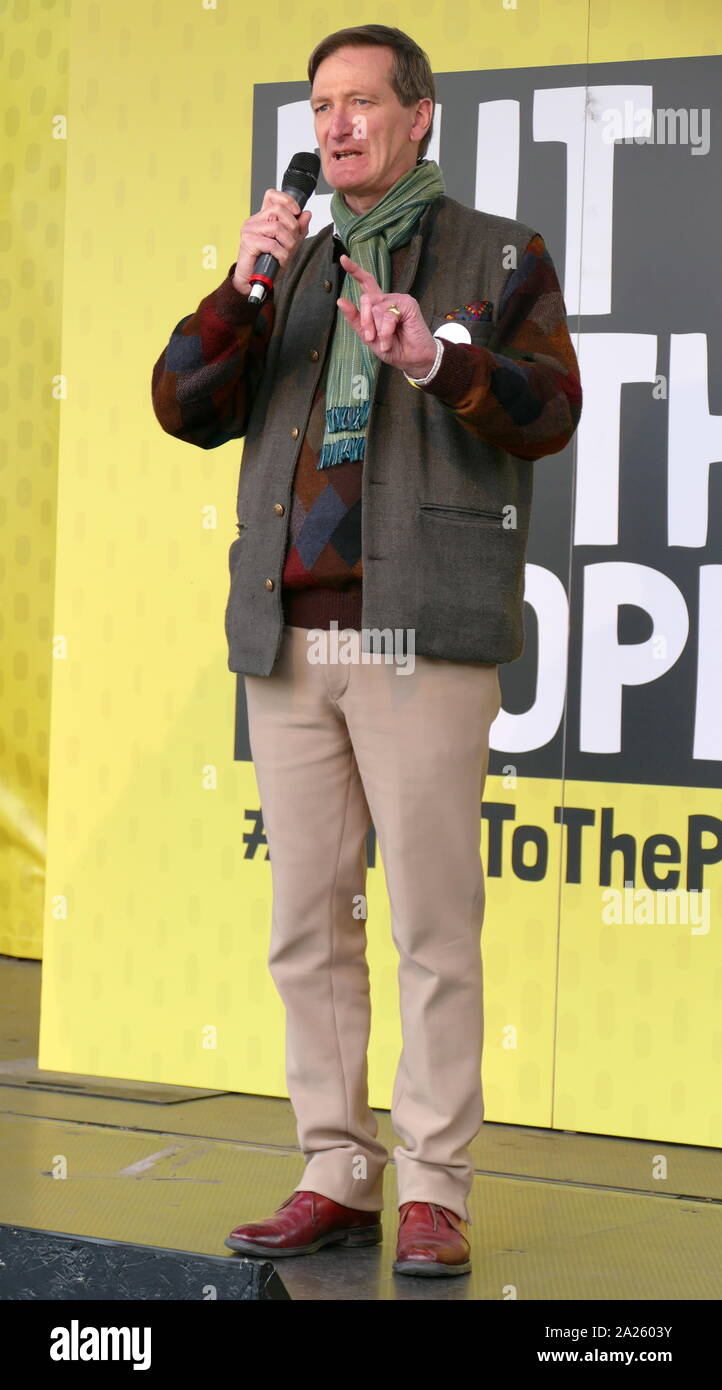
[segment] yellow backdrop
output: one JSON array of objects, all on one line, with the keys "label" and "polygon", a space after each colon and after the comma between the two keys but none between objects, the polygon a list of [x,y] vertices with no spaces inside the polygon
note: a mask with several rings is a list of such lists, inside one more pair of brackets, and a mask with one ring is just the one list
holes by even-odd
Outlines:
[{"label": "yellow backdrop", "polygon": [[[227,548],[233,536],[240,441],[206,453],[163,436],[150,407],[150,369],[173,327],[222,278],[235,255],[249,197],[253,82],[304,79],[306,56],[321,36],[344,25],[382,20],[413,33],[439,72],[716,53],[715,5],[694,0],[677,7],[619,0],[587,6],[575,0],[475,4],[395,3],[379,17],[347,4],[257,11],[244,1],[163,0],[104,5],[76,0],[72,8],[70,97],[46,101],[39,142],[43,176],[27,161],[17,175],[47,219],[40,191],[63,161],[48,155],[50,110],[67,118],[67,208],[64,239],[62,351],[53,330],[48,260],[58,269],[56,248],[44,228],[16,259],[37,264],[30,307],[15,302],[15,344],[54,396],[43,420],[60,434],[54,616],[46,608],[52,530],[34,493],[33,562],[22,581],[33,617],[10,637],[36,668],[52,660],[52,719],[40,1067],[284,1096],[283,1012],[266,964],[270,915],[270,867],[261,850],[245,858],[246,812],[259,807],[253,767],[233,762],[234,677],[227,670],[222,617],[227,595]],[[506,860],[503,877],[489,877],[485,927],[485,1117],[501,1121],[712,1144],[722,1141],[722,1113],[709,1102],[722,1046],[711,995],[720,961],[715,932],[692,935],[688,926],[611,925],[604,921],[597,882],[560,888],[560,873],[549,873],[544,889],[515,879]],[[18,767],[31,767],[26,785],[5,776],[6,819],[27,838],[24,853],[4,862],[11,921],[26,921],[26,943],[37,897],[43,835],[28,828],[32,786],[43,782],[45,690],[25,655],[2,690]],[[691,811],[709,809],[705,793],[662,788],[567,785],[531,779],[510,790],[491,777],[486,799],[516,801],[517,820],[548,827],[553,855],[562,851],[554,805],[614,805],[628,829],[652,823],[684,839],[682,823]],[[388,1107],[400,1044],[395,957],[380,859],[368,886],[373,1028],[369,1060],[371,1104]],[[13,448],[12,465],[27,488],[49,471],[27,397],[16,424],[34,427],[25,456]],[[63,26],[60,10],[44,11],[54,45]],[[20,942],[11,932],[0,949],[40,955]],[[681,976],[689,1009],[676,1004]],[[23,522],[18,520],[15,550],[22,553]]]}]

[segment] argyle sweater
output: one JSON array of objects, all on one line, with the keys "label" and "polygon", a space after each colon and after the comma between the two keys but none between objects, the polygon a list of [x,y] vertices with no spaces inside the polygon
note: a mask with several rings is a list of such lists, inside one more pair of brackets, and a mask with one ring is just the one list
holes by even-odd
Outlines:
[{"label": "argyle sweater", "polygon": [[[542,237],[535,233],[506,284],[498,315],[498,351],[445,340],[439,368],[430,383],[418,389],[435,396],[455,411],[460,424],[471,433],[529,462],[564,448],[581,415],[582,395],[577,358],[566,327],[566,308],[551,258]],[[166,433],[208,449],[245,433],[273,324],[273,290],[259,310],[232,286],[235,262],[220,286],[201,301],[195,313],[180,320],[152,371],[152,402],[156,417]],[[360,628],[362,591],[361,510],[363,461],[350,461],[318,471],[325,424],[325,385],[331,350],[330,340],[295,470],[287,547],[282,577],[282,602],[285,622],[293,626],[328,628],[334,618],[340,627]],[[408,243],[391,252],[392,292],[400,276],[408,251]]]}]

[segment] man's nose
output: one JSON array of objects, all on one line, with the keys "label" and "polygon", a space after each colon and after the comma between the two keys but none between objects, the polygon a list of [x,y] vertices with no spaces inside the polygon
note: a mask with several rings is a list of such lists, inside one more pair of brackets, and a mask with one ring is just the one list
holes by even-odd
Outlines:
[{"label": "man's nose", "polygon": [[333,115],[329,128],[329,138],[333,144],[337,144],[343,139],[348,137],[351,132],[351,124],[346,112],[339,110]]}]

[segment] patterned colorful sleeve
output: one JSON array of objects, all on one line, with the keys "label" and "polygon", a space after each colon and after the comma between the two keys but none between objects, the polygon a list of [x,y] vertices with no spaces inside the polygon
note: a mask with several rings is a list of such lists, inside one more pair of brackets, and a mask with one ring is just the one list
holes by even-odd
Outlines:
[{"label": "patterned colorful sleeve", "polygon": [[420,388],[452,408],[463,427],[481,439],[529,462],[561,450],[573,436],[581,416],[582,394],[578,362],[566,323],[566,308],[554,266],[542,236],[536,233],[530,240],[516,269],[511,272],[503,291],[494,339],[496,351],[480,346],[445,341],[439,369],[430,383]]},{"label": "patterned colorful sleeve", "polygon": [[152,402],[154,413],[164,431],[179,439],[209,450],[245,434],[255,393],[261,376],[274,316],[273,290],[259,309],[232,285],[235,262],[221,285],[201,301],[196,311],[177,324],[166,347],[155,364],[152,374]]}]

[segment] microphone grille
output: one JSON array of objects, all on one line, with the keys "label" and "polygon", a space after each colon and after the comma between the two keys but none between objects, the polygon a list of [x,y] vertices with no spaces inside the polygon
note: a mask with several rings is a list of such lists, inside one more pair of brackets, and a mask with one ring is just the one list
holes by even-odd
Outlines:
[{"label": "microphone grille", "polygon": [[299,152],[293,156],[289,164],[289,168],[306,173],[316,179],[318,178],[320,171],[321,163],[319,155],[313,152]]}]

